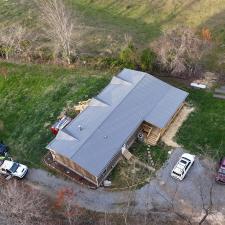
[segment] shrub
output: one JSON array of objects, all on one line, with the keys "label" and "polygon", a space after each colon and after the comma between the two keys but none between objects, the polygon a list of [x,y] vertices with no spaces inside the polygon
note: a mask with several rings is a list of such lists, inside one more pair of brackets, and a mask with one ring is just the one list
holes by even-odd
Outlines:
[{"label": "shrub", "polygon": [[51,50],[53,49],[47,46],[43,46],[41,47],[36,49],[36,50],[33,54],[33,59],[36,60],[40,60],[45,62],[50,61],[54,61],[56,58],[55,53]]},{"label": "shrub", "polygon": [[143,71],[152,71],[153,68],[156,63],[156,54],[150,49],[146,49],[142,51],[140,58],[140,66]]},{"label": "shrub", "polygon": [[123,66],[131,69],[135,69],[137,65],[137,56],[136,49],[133,44],[128,44],[128,46],[122,49],[119,55],[119,60],[120,58],[121,63]]},{"label": "shrub", "polygon": [[105,57],[100,59],[100,63],[103,68],[107,68],[109,67],[111,69],[119,67],[122,67],[122,63],[121,63],[120,59],[111,57]]}]

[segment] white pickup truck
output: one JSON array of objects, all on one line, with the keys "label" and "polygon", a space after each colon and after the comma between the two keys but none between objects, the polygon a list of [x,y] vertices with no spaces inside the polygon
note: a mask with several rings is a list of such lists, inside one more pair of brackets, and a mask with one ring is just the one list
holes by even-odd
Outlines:
[{"label": "white pickup truck", "polygon": [[12,161],[8,160],[5,160],[1,162],[3,164],[0,164],[0,174],[7,175],[8,175],[9,178],[8,179],[12,177],[16,177],[21,179],[26,175],[28,171],[28,167],[24,165],[17,162]]}]

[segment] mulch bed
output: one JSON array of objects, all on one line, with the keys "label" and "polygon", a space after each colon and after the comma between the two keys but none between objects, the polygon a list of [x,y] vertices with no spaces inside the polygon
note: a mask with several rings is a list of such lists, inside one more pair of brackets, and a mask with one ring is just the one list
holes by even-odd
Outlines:
[{"label": "mulch bed", "polygon": [[52,156],[50,152],[49,152],[44,156],[43,160],[46,165],[55,171],[56,171],[61,174],[76,182],[77,183],[81,184],[79,185],[84,185],[92,189],[96,189],[97,187],[93,184],[89,182],[77,174],[73,171],[66,167],[60,164],[53,160]]}]

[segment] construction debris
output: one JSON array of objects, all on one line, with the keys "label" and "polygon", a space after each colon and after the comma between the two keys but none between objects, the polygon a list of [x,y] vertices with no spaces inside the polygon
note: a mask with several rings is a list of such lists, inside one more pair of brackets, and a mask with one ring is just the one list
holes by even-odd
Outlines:
[{"label": "construction debris", "polygon": [[220,88],[215,89],[215,94],[212,96],[216,97],[214,98],[225,99],[225,86],[221,86]]},{"label": "construction debris", "polygon": [[87,108],[89,103],[90,103],[91,99],[89,99],[85,101],[81,101],[77,104],[79,105],[74,106],[75,111],[78,113],[79,113],[86,109]]}]

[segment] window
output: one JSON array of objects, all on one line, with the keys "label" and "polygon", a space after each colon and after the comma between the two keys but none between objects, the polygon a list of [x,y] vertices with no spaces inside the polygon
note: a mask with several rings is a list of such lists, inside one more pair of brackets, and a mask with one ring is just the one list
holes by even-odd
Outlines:
[{"label": "window", "polygon": [[181,176],[181,174],[179,174],[173,171],[173,173],[177,175],[177,176]]},{"label": "window", "polygon": [[180,162],[184,164],[188,163],[187,162],[187,161],[181,159]]},{"label": "window", "polygon": [[191,162],[187,162],[189,163],[185,166],[185,170],[187,170],[190,165]]}]

